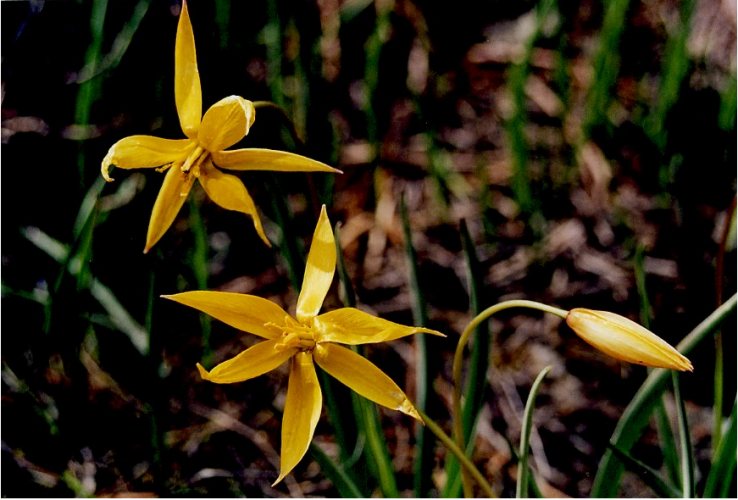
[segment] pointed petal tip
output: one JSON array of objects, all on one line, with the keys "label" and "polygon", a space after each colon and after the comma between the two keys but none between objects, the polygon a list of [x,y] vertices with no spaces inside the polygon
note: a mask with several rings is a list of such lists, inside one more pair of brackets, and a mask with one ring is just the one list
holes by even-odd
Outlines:
[{"label": "pointed petal tip", "polygon": [[409,400],[410,399],[405,399],[397,410],[398,410],[418,420],[421,424],[426,425],[423,419]]},{"label": "pointed petal tip", "polygon": [[286,474],[280,474],[280,475],[271,485],[272,489],[274,487],[284,479],[285,476],[286,478]]},{"label": "pointed petal tip", "polygon": [[431,335],[438,336],[446,338],[448,336],[447,335],[435,330],[421,327],[417,327],[415,332],[413,333],[426,333]]},{"label": "pointed petal tip", "polygon": [[106,182],[111,182],[115,180],[109,175],[109,171],[112,164],[112,159],[109,151],[101,163],[101,173],[103,177]]},{"label": "pointed petal tip", "polygon": [[197,363],[196,366],[201,377],[205,380],[210,380],[210,376],[208,371],[199,363]]}]

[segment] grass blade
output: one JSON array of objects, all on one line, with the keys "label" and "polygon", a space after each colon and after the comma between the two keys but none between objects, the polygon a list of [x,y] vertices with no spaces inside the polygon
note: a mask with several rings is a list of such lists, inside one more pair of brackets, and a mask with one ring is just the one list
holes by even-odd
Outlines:
[{"label": "grass blade", "polygon": [[377,478],[382,494],[389,498],[397,498],[399,494],[392,464],[382,431],[380,418],[374,403],[362,397],[352,393],[354,408],[360,428],[365,431],[367,459],[370,473]]},{"label": "grass blade", "polygon": [[275,221],[280,229],[280,239],[277,243],[281,254],[287,264],[291,285],[295,291],[299,291],[302,285],[305,262],[302,256],[304,254],[302,246],[297,238],[289,236],[295,232],[292,232],[292,214],[281,187],[276,179],[269,177],[267,184],[267,191],[271,199],[272,210],[275,217]]},{"label": "grass blade", "polygon": [[630,0],[613,0],[605,5],[605,13],[599,39],[597,50],[593,60],[593,80],[587,96],[587,112],[583,125],[582,144],[590,137],[591,129],[602,124],[607,121],[607,111],[613,95],[611,90],[616,80],[620,67],[620,52],[619,47],[622,34],[627,25],[626,17],[630,4]]},{"label": "grass blade", "polygon": [[[463,430],[467,447],[467,456],[470,456],[473,447],[472,438],[483,403],[484,391],[487,383],[486,376],[489,366],[490,338],[488,322],[480,324],[473,336],[473,343],[470,347],[471,353],[465,390],[466,395],[462,409]],[[479,278],[482,274],[474,245],[468,230],[465,220],[460,221],[460,232],[464,254],[470,298],[470,308],[474,317],[481,312],[481,298],[483,285]],[[446,475],[448,479],[443,492],[443,497],[459,497],[462,493],[460,466],[457,460],[453,457],[449,457],[446,461]]]},{"label": "grass blade", "polygon": [[[656,407],[656,424],[664,462],[672,484],[678,484],[680,479],[680,467],[678,453],[674,436],[670,423],[663,398]],[[634,273],[636,285],[640,300],[640,321],[643,326],[650,329],[652,311],[646,286],[646,275],[644,267],[644,246],[639,244],[636,249],[634,261]]]},{"label": "grass blade", "polygon": [[533,383],[524,410],[520,444],[517,482],[516,489],[516,498],[528,497],[529,471],[528,462],[530,435],[532,428],[532,419],[536,396],[537,396],[542,381],[552,368],[551,366],[546,366],[539,374]]},{"label": "grass blade", "polygon": [[[134,347],[144,356],[148,351],[148,335],[146,331],[127,311],[120,303],[110,289],[101,283],[95,277],[90,276],[87,286],[91,294],[100,304],[107,313],[115,327],[128,336]],[[61,264],[65,262],[69,254],[69,250],[66,246],[49,236],[38,228],[34,227],[28,227],[23,230],[23,234],[30,242],[43,251],[53,259]],[[66,269],[71,275],[76,277],[79,273],[82,266],[78,258],[69,259]]]},{"label": "grass blade", "polygon": [[[669,374],[667,370],[657,369],[651,372],[633,398],[618,422],[609,443],[625,451],[629,451],[641,435],[649,420],[652,410],[659,400],[666,386]],[[682,354],[687,355],[693,351],[698,344],[710,336],[730,314],[734,313],[738,296],[734,295],[698,325],[678,344],[677,348]],[[623,464],[618,461],[612,451],[607,450],[600,463],[593,485],[591,497],[612,497],[616,496],[623,470]]]},{"label": "grass blade", "polygon": [[528,172],[529,165],[528,146],[525,130],[528,119],[526,108],[526,101],[525,88],[528,80],[530,64],[535,43],[540,35],[545,21],[556,4],[555,0],[542,0],[536,8],[536,27],[526,42],[524,54],[520,61],[512,66],[507,77],[509,91],[513,108],[511,116],[504,125],[509,143],[513,173],[511,186],[518,204],[522,213],[529,217],[536,209],[536,200],[532,194]]},{"label": "grass blade", "polygon": [[682,496],[686,498],[695,498],[695,482],[694,471],[695,467],[693,451],[684,401],[681,395],[681,391],[678,372],[672,371],[672,378],[677,414],[681,455]]},{"label": "grass blade", "polygon": [[[417,255],[412,243],[412,237],[407,207],[403,195],[400,199],[400,210],[409,276],[409,283],[411,292],[414,323],[418,326],[427,326],[428,321],[425,300],[420,287],[417,265]],[[432,438],[429,431],[423,426],[416,425],[416,440],[414,468],[414,494],[418,497],[426,497],[431,487],[432,463]],[[421,411],[427,411],[428,382],[429,376],[427,346],[425,336],[416,334],[413,338],[415,344],[416,362],[415,370],[416,378],[416,384],[415,407]]]},{"label": "grass blade", "polygon": [[[194,247],[191,254],[190,262],[193,273],[198,289],[205,290],[208,288],[208,248],[209,248],[207,231],[204,224],[200,211],[198,200],[193,195],[189,199],[190,224],[194,237]],[[206,314],[200,314],[200,320],[202,336],[201,344],[203,351],[202,359],[206,366],[212,362],[211,337],[212,326],[211,317]]]},{"label": "grass blade", "polygon": [[639,476],[644,482],[648,486],[660,497],[678,498],[682,496],[680,492],[662,479],[657,471],[633,457],[628,453],[609,443],[608,447],[620,461],[622,461],[626,468]]},{"label": "grass blade", "polygon": [[734,404],[724,437],[721,441],[717,449],[714,457],[712,466],[707,477],[705,489],[703,495],[704,498],[727,498],[731,485],[736,480],[736,446],[737,434],[736,430],[737,410],[738,400]]},{"label": "grass blade", "polygon": [[338,491],[341,497],[346,498],[362,498],[367,497],[361,491],[341,464],[337,463],[326,454],[318,445],[313,442],[310,446],[312,457],[317,461],[326,477],[330,479]]},{"label": "grass blade", "polygon": [[657,101],[646,120],[645,127],[646,132],[658,147],[663,150],[667,140],[666,119],[669,112],[679,99],[680,91],[684,80],[688,75],[690,63],[687,44],[691,32],[690,27],[695,0],[685,0],[680,3],[680,12],[679,21],[670,34],[666,42],[661,70],[661,79],[659,89],[656,95]]}]

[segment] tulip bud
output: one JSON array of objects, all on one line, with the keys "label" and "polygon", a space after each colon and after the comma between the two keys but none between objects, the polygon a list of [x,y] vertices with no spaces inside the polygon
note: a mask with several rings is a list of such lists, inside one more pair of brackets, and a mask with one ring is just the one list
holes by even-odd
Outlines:
[{"label": "tulip bud", "polygon": [[670,345],[659,337],[642,326],[622,316],[610,312],[593,310],[582,308],[578,308],[570,310],[566,317],[566,321],[575,333],[592,346],[610,356],[623,361],[647,366],[672,369],[680,371],[693,371],[693,367],[690,361]]}]

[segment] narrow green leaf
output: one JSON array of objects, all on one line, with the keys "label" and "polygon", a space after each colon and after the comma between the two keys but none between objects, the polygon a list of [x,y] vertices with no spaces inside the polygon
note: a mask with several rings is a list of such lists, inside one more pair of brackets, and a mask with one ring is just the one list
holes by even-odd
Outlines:
[{"label": "narrow green leaf", "polygon": [[662,479],[658,472],[644,463],[633,457],[628,453],[609,443],[608,447],[620,461],[622,461],[627,469],[638,475],[644,482],[648,486],[660,497],[678,498],[681,497],[681,492],[676,489]]},{"label": "narrow green leaf", "polygon": [[349,276],[340,243],[340,225],[338,222],[334,228],[334,237],[336,245],[337,263],[337,269],[339,281],[341,288],[341,294],[342,301],[345,307],[356,307],[356,295]]},{"label": "narrow green leaf", "polygon": [[589,138],[592,128],[600,125],[606,122],[608,109],[613,96],[611,90],[616,81],[620,67],[620,53],[619,46],[623,31],[627,25],[626,17],[630,4],[630,0],[613,0],[606,3],[603,22],[594,58],[592,62],[593,70],[593,79],[588,92],[586,108],[588,112],[582,125],[583,131],[583,142]]},{"label": "narrow green leaf", "polygon": [[[625,410],[617,424],[610,441],[614,445],[626,452],[637,442],[647,424],[654,406],[658,401],[666,386],[669,375],[668,371],[663,369],[655,369],[650,373]],[[693,351],[698,344],[710,336],[728,316],[735,311],[738,296],[734,295],[698,325],[678,344],[677,348],[682,354],[687,355]],[[624,466],[617,460],[612,451],[607,450],[603,456],[596,475],[591,493],[591,497],[616,497]]]},{"label": "narrow green leaf", "polygon": [[[490,342],[490,335],[487,322],[483,322],[477,329],[473,337],[467,379],[464,392],[465,396],[462,412],[464,437],[467,444],[467,456],[471,456],[473,448],[473,437],[479,415],[483,406],[484,391],[487,383],[486,376],[489,366]],[[466,267],[467,279],[470,297],[470,309],[474,317],[481,312],[481,296],[483,288],[483,284],[480,279],[482,275],[474,244],[468,230],[465,220],[460,221],[460,232]],[[459,497],[462,493],[460,466],[457,460],[453,457],[449,457],[446,461],[446,472],[447,482],[443,491],[443,497]]]},{"label": "narrow green leaf", "polygon": [[672,370],[672,380],[676,407],[681,455],[680,465],[681,463],[682,496],[686,498],[695,498],[695,480],[694,473],[695,467],[693,451],[684,401],[681,395],[681,390],[678,372]]},{"label": "narrow green leaf", "polygon": [[[671,427],[663,398],[656,407],[655,412],[656,424],[658,431],[664,462],[672,484],[679,484],[680,472],[680,464],[674,434]],[[634,260],[634,275],[640,301],[640,321],[643,326],[650,330],[652,311],[646,285],[646,275],[644,267],[644,249],[643,245],[639,244],[636,249]]]},{"label": "narrow green leaf", "polygon": [[[197,288],[205,291],[208,287],[208,279],[209,275],[208,264],[208,251],[209,247],[207,231],[202,218],[198,201],[193,195],[189,199],[190,226],[194,237],[194,246],[192,250],[190,262],[192,271],[195,278]],[[211,336],[212,328],[212,324],[211,317],[206,314],[199,314],[200,320],[202,336],[201,343],[203,351],[202,359],[206,366],[212,362]]]},{"label": "narrow green leaf", "polygon": [[[417,255],[413,246],[408,212],[403,195],[400,199],[400,213],[405,244],[406,259],[408,268],[414,324],[418,326],[427,326],[428,321],[424,296],[420,286],[417,265]],[[414,463],[414,494],[418,497],[427,497],[431,486],[432,465],[432,438],[428,430],[424,426],[416,425],[416,441]],[[416,408],[422,411],[427,411],[428,382],[429,378],[427,356],[428,356],[425,336],[416,334],[413,338],[416,350],[415,365],[416,385],[415,404]]]},{"label": "narrow green leaf", "polygon": [[[148,335],[144,328],[132,317],[120,303],[110,289],[91,276],[87,284],[90,293],[100,304],[108,314],[113,324],[122,332],[127,335],[134,347],[142,354],[146,354],[148,350]],[[34,227],[27,227],[23,229],[23,234],[30,242],[43,251],[60,264],[65,262],[69,253],[68,247],[49,236],[38,228]],[[67,271],[73,276],[77,276],[82,266],[77,258],[70,260],[66,266]]]},{"label": "narrow green leaf", "polygon": [[341,464],[337,463],[324,452],[318,445],[313,442],[310,446],[312,457],[317,461],[326,477],[330,479],[338,491],[341,497],[346,498],[363,498],[367,496],[361,491]]},{"label": "narrow green leaf", "polygon": [[538,375],[533,383],[525,406],[522,423],[520,444],[518,470],[516,490],[516,498],[529,497],[529,470],[528,461],[530,437],[532,426],[532,418],[535,405],[535,400],[542,382],[545,377],[553,367],[547,365]]},{"label": "narrow green leaf", "polygon": [[505,130],[511,153],[512,175],[511,185],[521,212],[529,216],[536,210],[538,204],[532,193],[528,170],[529,166],[528,145],[525,128],[528,121],[525,90],[528,80],[530,66],[535,44],[541,34],[544,23],[548,18],[550,12],[556,7],[556,0],[543,0],[536,6],[536,25],[525,44],[524,53],[519,62],[512,65],[507,76],[507,84],[511,99],[512,111],[510,117],[505,124]]},{"label": "narrow green leaf", "polygon": [[[349,429],[351,437],[344,437],[343,451],[346,455],[349,464],[355,464],[360,456],[364,453],[371,470],[375,472],[374,477],[380,478],[380,486],[384,494],[388,496],[397,491],[388,450],[381,434],[381,424],[377,412],[372,410],[368,407],[371,403],[349,390],[351,406],[343,409],[343,416],[344,422],[356,422],[355,427]],[[347,271],[340,242],[340,225],[336,224],[334,230],[337,258],[337,269],[342,292],[341,297],[345,307],[356,307],[356,296]],[[354,352],[362,352],[361,346],[350,346]],[[372,493],[364,488],[361,496],[368,497]],[[352,438],[356,444],[352,451],[349,445]],[[362,474],[356,473],[366,478],[367,474]],[[344,464],[347,471],[351,469]],[[354,413],[348,412],[350,408]]]},{"label": "narrow green leaf", "polygon": [[282,255],[287,265],[291,283],[295,291],[299,291],[301,289],[305,263],[303,256],[303,250],[298,238],[292,237],[294,233],[292,230],[292,213],[284,195],[283,191],[277,180],[270,176],[266,185],[268,193],[270,197],[275,220],[280,229],[281,234],[277,244]]},{"label": "narrow green leaf", "polygon": [[360,428],[364,430],[366,441],[366,453],[368,465],[371,473],[378,481],[383,495],[388,498],[397,498],[399,494],[392,464],[381,427],[381,421],[376,407],[374,403],[352,392],[352,398],[355,411]]},{"label": "narrow green leaf", "polygon": [[713,463],[707,477],[703,498],[727,498],[731,485],[736,479],[736,442],[738,437],[736,429],[737,411],[737,406],[738,402],[734,402],[733,407],[724,436],[720,443],[713,459]]}]

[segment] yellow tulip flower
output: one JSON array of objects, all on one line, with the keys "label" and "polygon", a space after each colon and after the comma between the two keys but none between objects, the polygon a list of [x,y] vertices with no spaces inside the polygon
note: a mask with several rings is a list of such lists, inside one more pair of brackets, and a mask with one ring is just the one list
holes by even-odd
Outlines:
[{"label": "yellow tulip flower", "polygon": [[405,326],[376,317],[354,308],[343,308],[318,315],[333,279],[336,262],[336,247],[331,225],[323,206],[308,256],[302,290],[298,296],[295,319],[273,302],[253,295],[210,291],[193,291],[163,297],[194,308],[238,329],[250,332],[265,339],[231,359],[220,364],[208,372],[199,363],[197,366],[203,378],[216,383],[232,383],[244,381],[269,372],[289,360],[290,372],[283,417],[280,474],[274,484],[278,483],[293,469],[306,453],[321,412],[322,396],[315,370],[314,363],[359,394],[380,405],[406,413],[422,422],[416,409],[401,389],[381,370],[362,356],[337,344],[356,345],[388,341],[418,333],[426,333],[443,336],[440,332],[425,328]]},{"label": "yellow tulip flower", "polygon": [[341,172],[320,162],[290,152],[258,148],[226,150],[247,135],[255,119],[255,108],[252,102],[238,96],[229,96],[217,102],[202,117],[202,100],[194,37],[186,3],[183,1],[175,42],[175,100],[180,123],[186,139],[175,140],[143,135],[136,135],[124,138],[113,145],[102,162],[101,172],[106,181],[113,181],[108,172],[111,165],[126,169],[161,167],[159,171],[168,170],[153,208],[146,239],[144,254],[160,239],[170,226],[184,203],[196,178],[211,199],[223,208],[240,212],[252,217],[256,231],[264,242],[269,245],[254,203],[245,186],[238,177],[223,172],[219,169],[242,171],[252,170]]},{"label": "yellow tulip flower", "polygon": [[576,308],[569,311],[566,317],[566,322],[578,336],[597,349],[617,359],[632,363],[653,367],[666,368],[681,371],[693,371],[693,367],[690,361],[665,341],[647,329],[631,320],[617,314],[605,311],[592,310],[583,308]]}]

